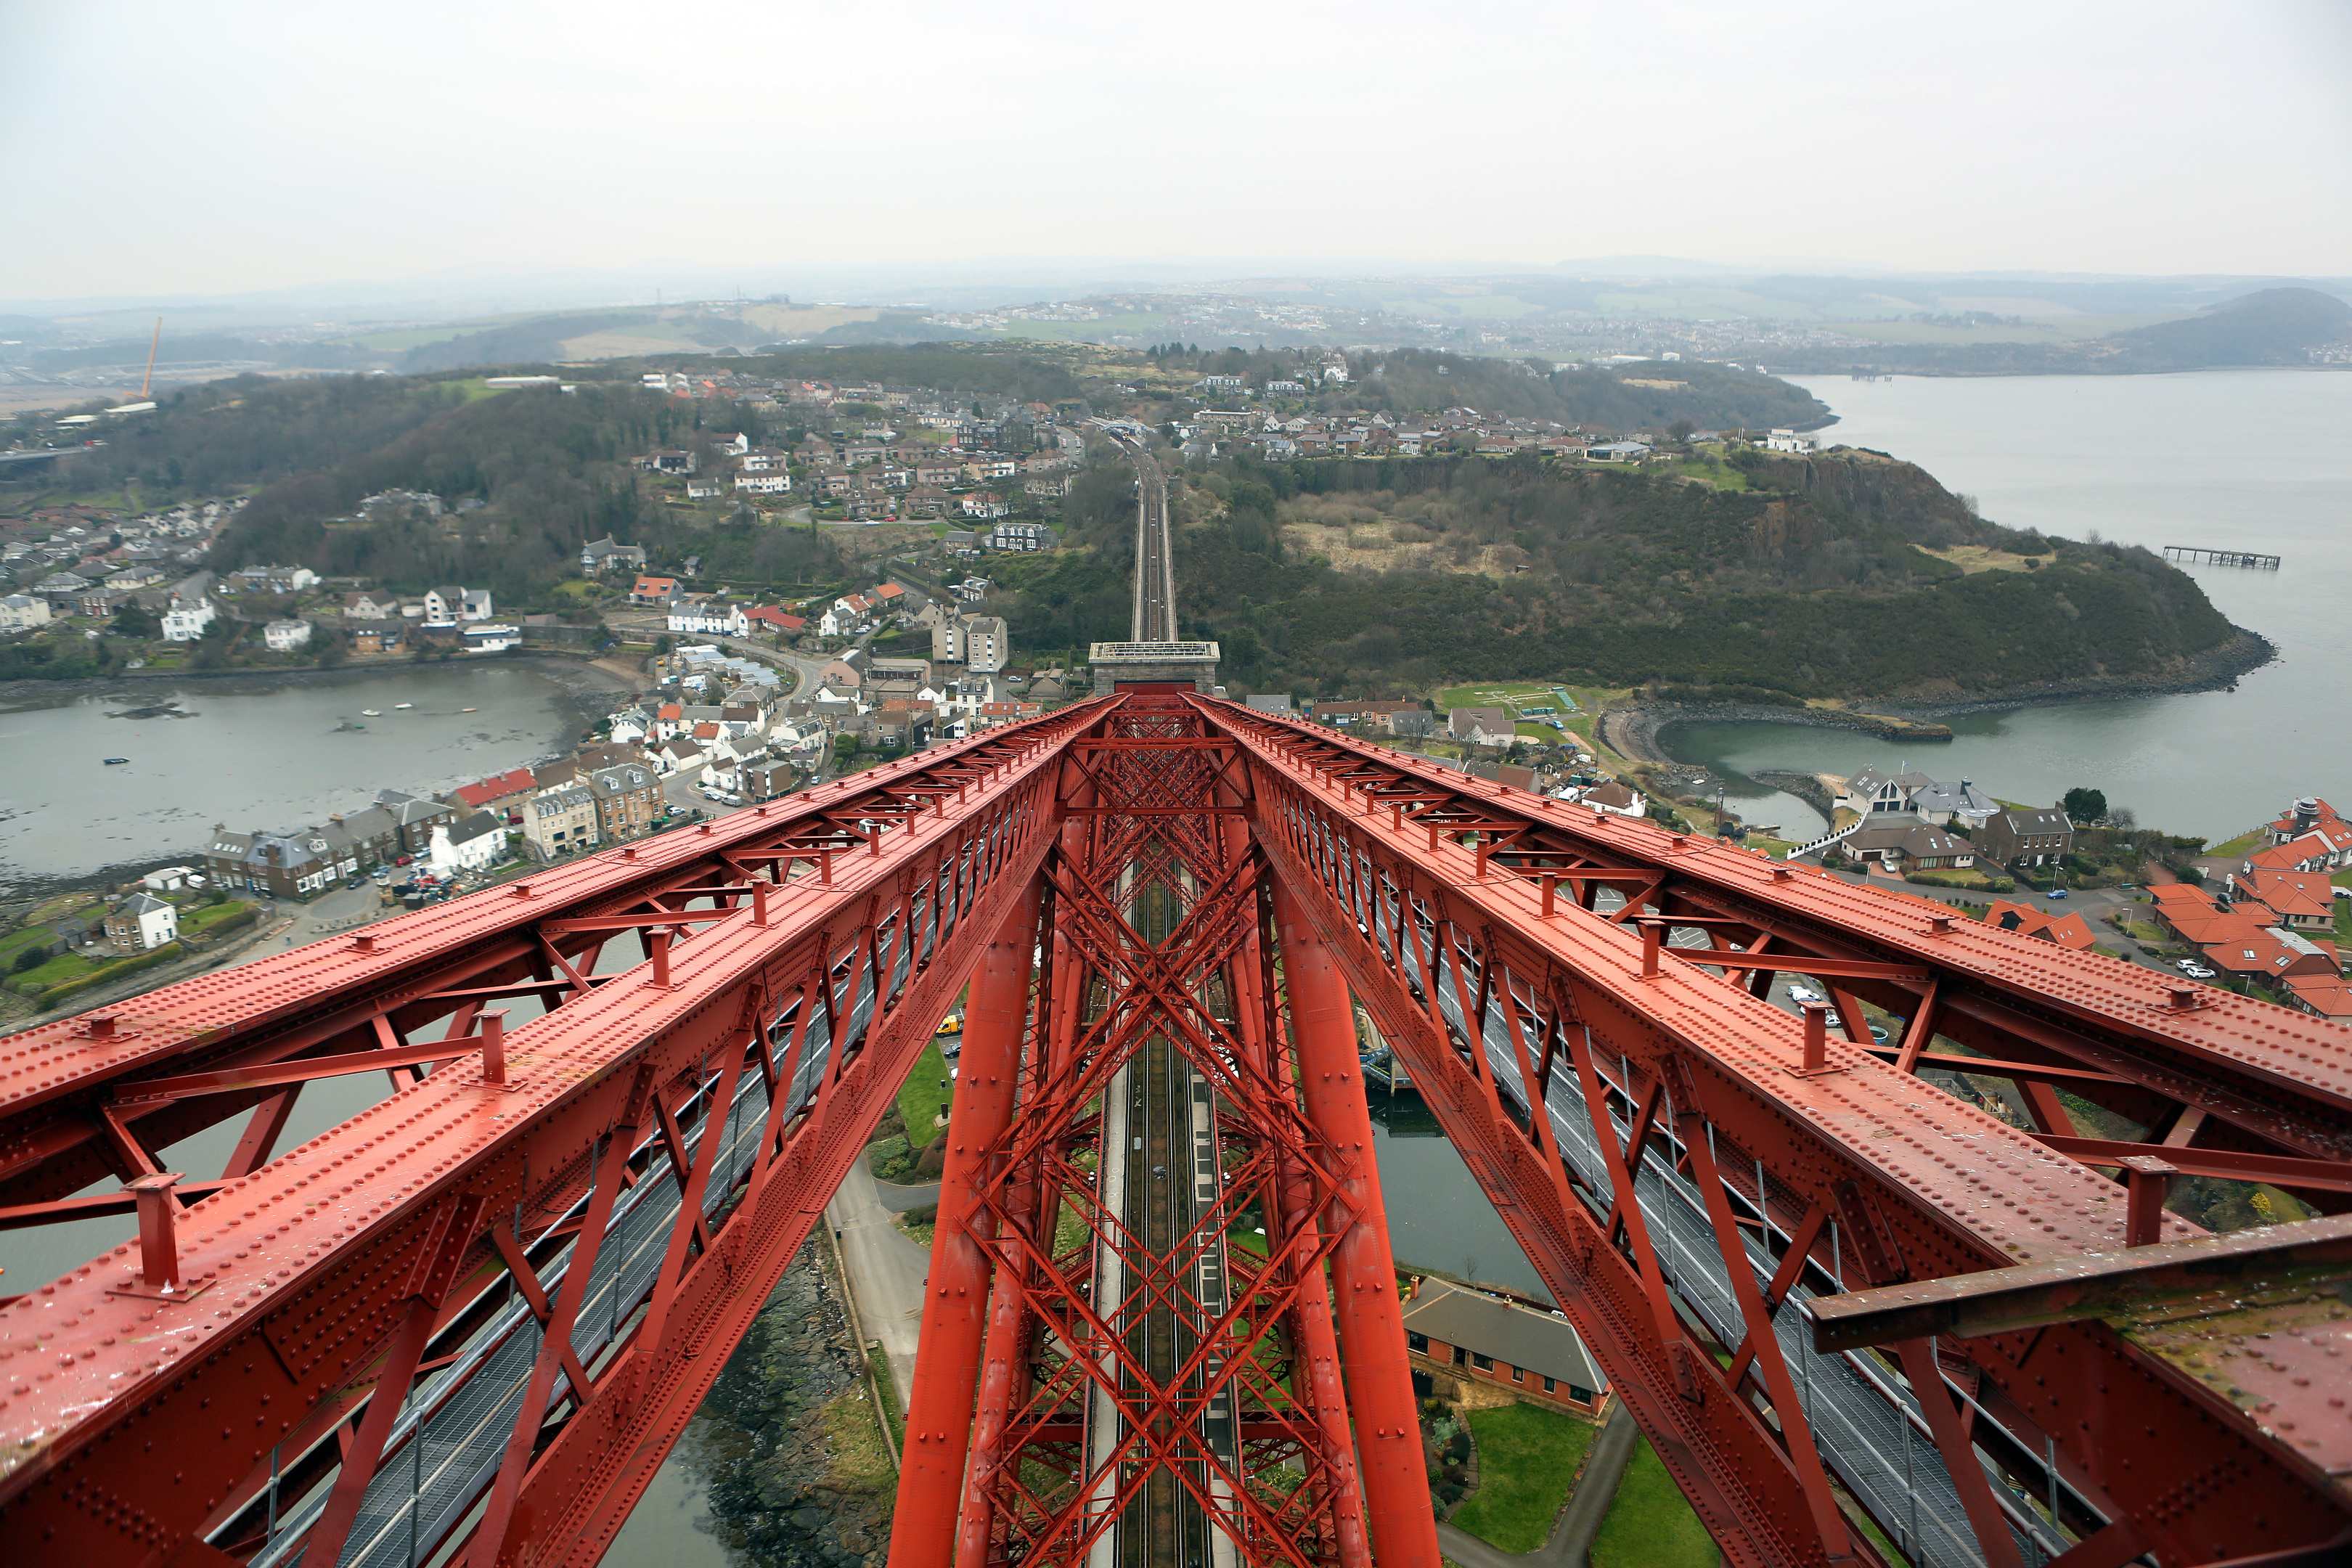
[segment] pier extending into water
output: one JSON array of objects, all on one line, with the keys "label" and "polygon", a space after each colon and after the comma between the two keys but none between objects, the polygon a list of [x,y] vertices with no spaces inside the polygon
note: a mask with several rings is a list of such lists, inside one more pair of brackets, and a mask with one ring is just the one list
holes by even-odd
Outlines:
[{"label": "pier extending into water", "polygon": [[2163,547],[2163,554],[2167,559],[2195,563],[2217,564],[2257,569],[2280,570],[2280,555],[2231,550],[2219,550],[2172,545]]}]

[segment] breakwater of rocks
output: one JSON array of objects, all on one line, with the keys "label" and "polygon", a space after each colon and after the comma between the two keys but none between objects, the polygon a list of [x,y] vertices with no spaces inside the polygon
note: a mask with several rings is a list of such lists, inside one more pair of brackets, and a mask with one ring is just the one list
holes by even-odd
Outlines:
[{"label": "breakwater of rocks", "polygon": [[887,1558],[896,1479],[866,1389],[864,1359],[854,1335],[831,1254],[820,1238],[811,1240],[791,1264],[680,1441],[679,1453],[708,1491],[709,1526],[732,1560],[769,1568],[881,1568]]}]

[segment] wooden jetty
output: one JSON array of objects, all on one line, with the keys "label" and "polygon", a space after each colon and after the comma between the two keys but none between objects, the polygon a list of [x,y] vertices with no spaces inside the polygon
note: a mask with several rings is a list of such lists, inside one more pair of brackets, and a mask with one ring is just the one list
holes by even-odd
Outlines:
[{"label": "wooden jetty", "polygon": [[2216,564],[2257,569],[2280,570],[2281,559],[2280,555],[2241,551],[2168,545],[2162,548],[2166,559],[2194,563]]}]

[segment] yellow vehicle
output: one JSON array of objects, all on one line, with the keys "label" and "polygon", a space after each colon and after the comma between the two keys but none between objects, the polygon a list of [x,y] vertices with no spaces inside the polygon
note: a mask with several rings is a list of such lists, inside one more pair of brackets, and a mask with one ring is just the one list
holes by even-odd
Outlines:
[{"label": "yellow vehicle", "polygon": [[961,1020],[960,1015],[950,1013],[945,1016],[936,1032],[937,1036],[945,1036],[959,1035],[961,1030]]}]

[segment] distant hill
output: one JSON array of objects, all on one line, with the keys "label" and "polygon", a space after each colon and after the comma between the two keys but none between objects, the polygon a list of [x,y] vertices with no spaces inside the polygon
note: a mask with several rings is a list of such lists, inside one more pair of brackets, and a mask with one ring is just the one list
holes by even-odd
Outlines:
[{"label": "distant hill", "polygon": [[2167,373],[2222,366],[2300,365],[2312,363],[2311,349],[2352,339],[2352,306],[2335,295],[2304,286],[2265,289],[2220,303],[2189,316],[2075,342],[1945,345],[1872,345],[1865,349],[1802,349],[1775,353],[1775,367],[1795,372],[1859,370],[1950,375]]}]

